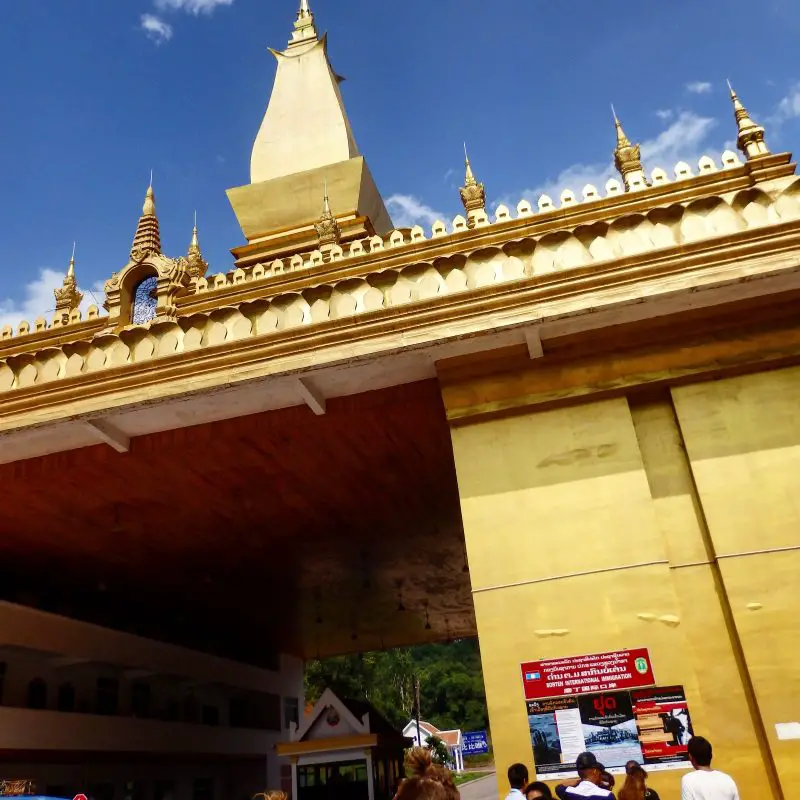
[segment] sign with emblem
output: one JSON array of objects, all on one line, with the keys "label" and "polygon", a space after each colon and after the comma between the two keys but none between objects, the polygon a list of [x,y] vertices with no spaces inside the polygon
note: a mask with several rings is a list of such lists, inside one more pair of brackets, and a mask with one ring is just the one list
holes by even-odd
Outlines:
[{"label": "sign with emblem", "polygon": [[655,679],[648,649],[638,648],[604,653],[528,662],[522,663],[521,668],[526,701],[537,700],[594,693],[636,689],[655,686]]}]

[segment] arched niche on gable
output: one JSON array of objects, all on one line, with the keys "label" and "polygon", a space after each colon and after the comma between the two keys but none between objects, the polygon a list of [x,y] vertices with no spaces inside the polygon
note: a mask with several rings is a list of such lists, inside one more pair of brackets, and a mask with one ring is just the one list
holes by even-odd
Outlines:
[{"label": "arched niche on gable", "polygon": [[105,285],[106,297],[105,307],[109,314],[110,323],[119,328],[131,325],[143,325],[155,320],[174,319],[176,315],[175,302],[180,295],[187,294],[191,279],[186,258],[172,259],[160,255],[149,255],[138,262],[131,262],[122,270],[114,275]]}]

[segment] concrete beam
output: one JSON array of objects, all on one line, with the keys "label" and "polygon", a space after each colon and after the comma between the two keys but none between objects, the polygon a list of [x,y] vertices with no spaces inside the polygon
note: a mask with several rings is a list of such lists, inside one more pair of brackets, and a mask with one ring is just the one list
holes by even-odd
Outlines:
[{"label": "concrete beam", "polygon": [[533,359],[543,358],[544,354],[541,338],[541,332],[539,327],[530,328],[525,331],[525,336],[529,357]]},{"label": "concrete beam", "polygon": [[326,414],[326,399],[318,389],[307,379],[297,379],[298,390],[303,400],[316,415],[320,416]]},{"label": "concrete beam", "polygon": [[108,422],[101,419],[84,420],[85,426],[92,431],[98,440],[110,446],[118,453],[125,453],[129,452],[130,446],[130,438],[118,430]]},{"label": "concrete beam", "polygon": [[61,669],[91,663],[88,659],[84,658],[67,656],[60,656],[50,660],[50,664],[53,669]]}]

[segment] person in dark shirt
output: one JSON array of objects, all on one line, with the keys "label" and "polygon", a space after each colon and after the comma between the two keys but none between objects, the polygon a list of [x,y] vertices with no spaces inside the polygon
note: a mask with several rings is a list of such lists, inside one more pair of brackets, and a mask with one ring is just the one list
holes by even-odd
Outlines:
[{"label": "person in dark shirt", "polygon": [[555,790],[557,797],[561,800],[586,800],[590,798],[597,800],[614,800],[614,794],[602,785],[605,768],[591,752],[584,752],[579,755],[576,761],[576,768],[579,776],[578,780],[566,781],[557,786]]}]

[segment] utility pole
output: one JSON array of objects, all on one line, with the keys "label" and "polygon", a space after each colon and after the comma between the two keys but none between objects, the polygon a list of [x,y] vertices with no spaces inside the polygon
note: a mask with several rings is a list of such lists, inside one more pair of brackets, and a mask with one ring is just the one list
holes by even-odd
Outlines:
[{"label": "utility pole", "polygon": [[420,721],[420,683],[419,679],[415,674],[414,679],[414,689],[415,697],[414,701],[416,726],[417,730],[417,745],[422,747]]}]

